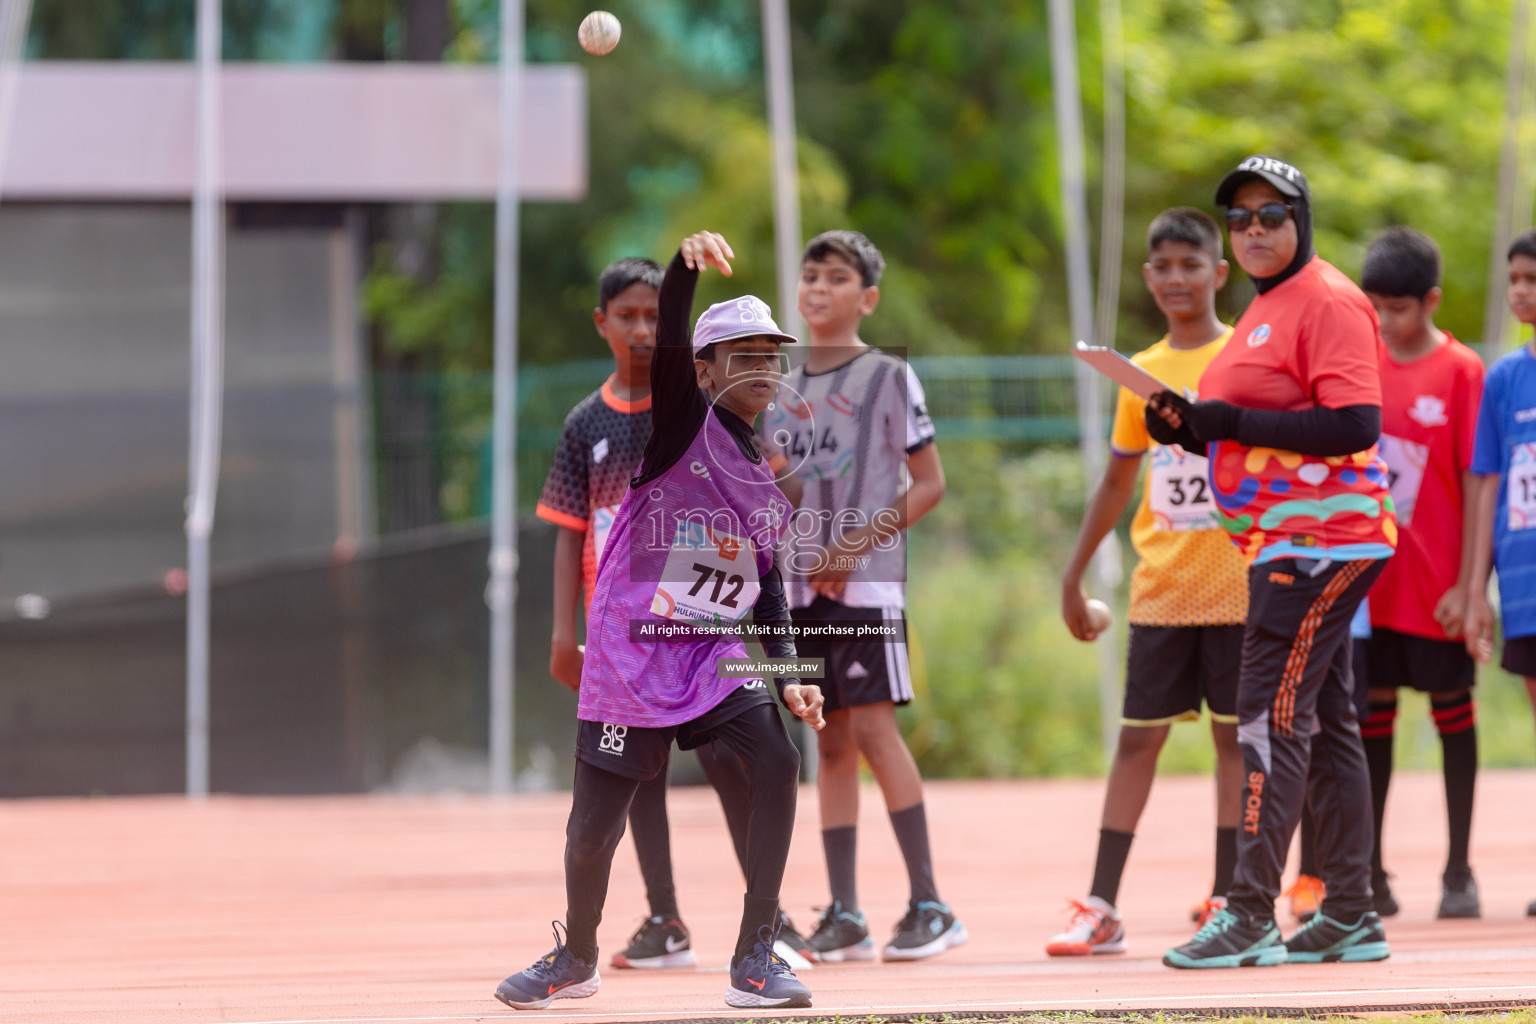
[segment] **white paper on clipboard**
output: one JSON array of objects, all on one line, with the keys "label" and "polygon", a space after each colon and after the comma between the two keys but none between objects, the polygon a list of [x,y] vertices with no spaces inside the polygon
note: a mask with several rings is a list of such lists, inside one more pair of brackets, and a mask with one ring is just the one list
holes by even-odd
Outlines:
[{"label": "white paper on clipboard", "polygon": [[1119,352],[1109,348],[1089,346],[1079,340],[1072,354],[1144,400],[1161,391],[1171,391],[1178,393],[1176,389],[1148,373]]}]

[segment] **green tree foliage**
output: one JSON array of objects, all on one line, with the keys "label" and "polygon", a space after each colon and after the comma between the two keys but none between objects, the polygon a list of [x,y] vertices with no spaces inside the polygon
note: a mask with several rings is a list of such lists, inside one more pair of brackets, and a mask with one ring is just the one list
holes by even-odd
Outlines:
[{"label": "green tree foliage", "polygon": [[[1479,336],[1494,211],[1510,15],[1510,0],[1232,0],[1153,0],[1126,6],[1128,148],[1127,201],[1128,271],[1140,260],[1136,234],[1161,207],[1183,202],[1209,209],[1218,177],[1248,153],[1263,151],[1286,158],[1306,170],[1314,192],[1318,249],[1323,256],[1355,275],[1372,236],[1383,227],[1406,223],[1435,237],[1445,253],[1445,302],[1441,322],[1467,341]],[[1157,330],[1156,311],[1135,285],[1126,289],[1127,329]],[[1224,301],[1229,313],[1240,309],[1252,291],[1243,281]]]},{"label": "green tree foliage", "polygon": [[[1445,324],[1466,339],[1479,335],[1499,142],[1510,0],[1148,0],[1126,5],[1127,171],[1121,345],[1135,349],[1162,332],[1162,320],[1139,284],[1142,232],[1158,211],[1174,204],[1210,209],[1214,184],[1239,158],[1259,150],[1288,158],[1307,170],[1316,191],[1319,251],[1353,273],[1373,233],[1390,224],[1410,223],[1438,238],[1446,254]],[[870,339],[920,352],[1060,351],[1068,344],[1047,28],[1042,5],[1031,0],[832,0],[794,0],[792,19],[806,232],[849,223],[871,234],[890,260],[881,314],[867,325]],[[529,58],[581,61],[591,82],[591,192],[582,203],[525,207],[522,329],[526,359],[551,362],[601,352],[585,323],[596,272],[611,258],[640,252],[664,259],[682,233],[707,225],[725,232],[736,244],[743,274],[729,286],[772,297],[771,188],[756,0],[654,0],[617,7],[626,35],[614,54],[597,60],[578,51],[573,30],[588,6],[575,0],[530,0]],[[1096,4],[1079,2],[1078,20],[1091,179],[1097,178],[1100,62]],[[408,336],[415,303],[443,308],[471,293],[449,274],[439,285],[394,288],[372,306],[386,324]],[[490,0],[458,0],[457,59],[494,57],[496,4]],[[488,351],[489,272],[480,268],[477,306],[460,306]],[[1239,272],[1221,304],[1232,317],[1253,293]],[[444,219],[444,231],[478,232],[485,210]],[[444,349],[462,356],[461,329],[442,334]],[[489,261],[488,236],[475,257]]]},{"label": "green tree foliage", "polygon": [[[1238,158],[1258,150],[1284,156],[1308,170],[1316,191],[1319,250],[1353,273],[1373,233],[1389,224],[1412,223],[1439,239],[1446,256],[1445,324],[1464,338],[1478,336],[1492,219],[1511,0],[1143,0],[1125,6],[1128,163],[1122,341],[1130,349],[1161,332],[1161,320],[1137,281],[1142,230],[1159,209],[1183,203],[1209,209],[1214,183]],[[791,0],[805,230],[852,224],[872,235],[891,261],[882,314],[868,325],[871,339],[919,352],[1059,351],[1068,344],[1047,29],[1039,0]],[[730,286],[774,297],[770,187],[758,0],[612,0],[625,28],[620,48],[600,60],[581,53],[574,36],[588,0],[528,0],[528,59],[580,62],[590,74],[590,193],[582,202],[524,208],[522,322],[525,358],[542,363],[601,353],[586,324],[596,272],[612,258],[643,252],[664,259],[683,232],[710,225],[735,241],[743,274]],[[389,253],[382,254],[368,302],[390,342],[442,367],[487,365],[490,341],[490,210],[474,204],[449,210],[437,228],[441,273],[429,281],[398,279]],[[226,56],[238,60],[400,56],[403,13],[414,0],[224,0]],[[35,0],[30,56],[57,59],[184,59],[191,55],[194,0]],[[495,59],[497,0],[450,0],[455,32],[448,60]],[[1096,3],[1079,0],[1080,58],[1090,145],[1090,177],[1096,177],[1100,58]],[[1221,302],[1230,317],[1252,293],[1240,275]]]}]

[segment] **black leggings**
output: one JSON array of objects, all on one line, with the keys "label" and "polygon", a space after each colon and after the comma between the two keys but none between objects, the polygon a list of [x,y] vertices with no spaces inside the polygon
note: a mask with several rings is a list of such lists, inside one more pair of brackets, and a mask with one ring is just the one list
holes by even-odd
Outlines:
[{"label": "black leggings", "polygon": [[[663,771],[654,778],[640,783],[631,802],[628,821],[647,895],[650,915],[671,919],[679,916],[672,865],[667,801],[668,781],[667,772]],[[746,867],[751,788],[742,760],[723,741],[713,741],[698,748],[696,752],[701,766],[709,782],[719,795],[733,847],[744,878]]]},{"label": "black leggings", "polygon": [[[746,833],[745,866],[747,889],[734,963],[753,949],[760,927],[775,927],[779,894],[787,860],[795,813],[799,756],[784,727],[776,705],[762,703],[712,728],[710,737],[738,760],[745,772],[751,798]],[[568,944],[573,954],[589,963],[597,963],[596,935],[606,898],[613,856],[623,832],[630,805],[641,782],[602,770],[577,760],[572,808],[567,828],[566,867]]]}]

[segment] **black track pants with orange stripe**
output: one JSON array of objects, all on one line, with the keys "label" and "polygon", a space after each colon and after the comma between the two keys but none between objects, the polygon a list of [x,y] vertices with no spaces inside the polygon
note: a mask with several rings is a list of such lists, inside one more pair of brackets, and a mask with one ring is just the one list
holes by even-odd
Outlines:
[{"label": "black track pants with orange stripe", "polygon": [[1369,776],[1354,708],[1349,624],[1360,602],[1385,564],[1379,560],[1323,562],[1284,558],[1250,568],[1250,605],[1243,645],[1238,694],[1239,738],[1245,769],[1242,816],[1238,836],[1238,865],[1228,899],[1234,914],[1263,922],[1272,919],[1289,848],[1305,801],[1309,803],[1316,826],[1317,856],[1327,889],[1324,913],[1348,922],[1372,907],[1369,864],[1373,838]]}]

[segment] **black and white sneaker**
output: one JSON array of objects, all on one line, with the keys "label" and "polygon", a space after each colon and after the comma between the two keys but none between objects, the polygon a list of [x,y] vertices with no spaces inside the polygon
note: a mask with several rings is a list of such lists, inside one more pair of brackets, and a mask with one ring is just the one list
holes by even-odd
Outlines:
[{"label": "black and white sneaker", "polygon": [[1337,921],[1321,911],[1284,942],[1289,962],[1298,963],[1366,962],[1386,959],[1391,953],[1379,915],[1374,911],[1366,911],[1353,924]]},{"label": "black and white sneaker", "polygon": [[1441,919],[1471,919],[1480,918],[1481,914],[1478,888],[1469,865],[1446,870],[1442,880],[1442,898],[1436,916]]},{"label": "black and white sneaker", "polygon": [[688,930],[679,919],[654,916],[645,921],[634,934],[626,948],[612,957],[611,965],[615,968],[651,969],[695,966],[697,958],[691,948],[691,939]]},{"label": "black and white sneaker", "polygon": [[817,928],[807,941],[821,962],[867,961],[875,958],[875,950],[862,912],[845,908],[840,901],[835,900],[823,912]]},{"label": "black and white sneaker", "polygon": [[883,948],[882,957],[886,960],[916,960],[936,955],[968,941],[968,934],[962,923],[957,920],[948,906],[939,901],[910,902],[907,913],[896,926],[892,940]]},{"label": "black and white sneaker", "polygon": [[778,913],[777,930],[777,938],[774,945],[775,952],[795,971],[811,969],[820,955],[798,931],[781,908]]}]

